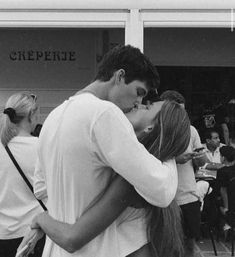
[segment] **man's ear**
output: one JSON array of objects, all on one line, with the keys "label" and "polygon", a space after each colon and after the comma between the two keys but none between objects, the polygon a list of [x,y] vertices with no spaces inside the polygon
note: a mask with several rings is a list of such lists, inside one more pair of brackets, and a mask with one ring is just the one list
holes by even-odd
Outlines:
[{"label": "man's ear", "polygon": [[148,125],[150,126],[147,126],[144,130],[145,133],[149,133],[153,130],[154,126],[152,125]]},{"label": "man's ear", "polygon": [[116,71],[115,74],[115,84],[117,84],[117,85],[122,83],[125,78],[125,70],[124,69],[120,69]]}]

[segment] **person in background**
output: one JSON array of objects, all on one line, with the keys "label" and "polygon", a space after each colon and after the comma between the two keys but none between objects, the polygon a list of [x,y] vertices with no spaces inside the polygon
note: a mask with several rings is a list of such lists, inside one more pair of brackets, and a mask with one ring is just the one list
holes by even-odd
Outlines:
[{"label": "person in background", "polygon": [[[220,151],[221,157],[221,161],[225,166],[219,170],[218,171],[217,177],[217,181],[220,187],[220,192],[222,200],[222,204],[220,208],[220,210],[225,219],[229,224],[230,222],[229,220],[230,216],[228,215],[233,214],[234,216],[235,210],[235,150],[233,147],[229,146],[223,146],[219,149]],[[224,230],[231,228],[230,227],[226,222],[223,226]]]},{"label": "person in background", "polygon": [[229,100],[227,104],[227,112],[225,116],[226,126],[225,125],[223,129],[223,133],[225,140],[225,144],[229,145],[229,140],[231,137],[230,135],[234,133],[235,131],[235,99],[233,98]]},{"label": "person in background", "polygon": [[[185,236],[185,257],[194,256],[195,252],[195,240],[199,238],[200,230],[200,199],[197,188],[194,171],[193,163],[193,159],[201,156],[201,152],[193,151],[198,148],[202,148],[201,140],[198,133],[196,129],[192,125],[190,126],[191,134],[190,142],[186,151],[181,155],[176,158],[177,167],[178,175],[178,186],[176,196],[175,198],[177,203],[180,207],[182,212],[182,216],[184,232]],[[160,95],[160,99],[163,100],[175,101],[185,107],[185,100],[183,96],[178,92],[173,90],[169,90],[164,92]]]},{"label": "person in background", "polygon": [[229,138],[230,136],[229,141],[229,146],[233,146],[231,147],[235,148],[235,131],[233,132],[231,132]]},{"label": "person in background", "polygon": [[[38,138],[34,137],[29,134],[34,130],[37,120],[37,111],[36,96],[26,93],[20,93],[13,94],[7,101],[4,110],[0,118],[0,137],[1,141],[0,146],[0,228],[0,256],[5,257],[14,257],[17,249],[21,241],[27,230],[29,225],[32,221],[34,216],[43,211],[38,202],[32,193],[14,165],[7,152],[4,146],[8,146],[14,157],[19,164],[24,173],[32,185],[33,183],[34,172],[36,161],[36,151],[38,144]],[[38,249],[37,247],[33,256],[38,257],[42,255],[43,243],[41,241]]]},{"label": "person in background", "polygon": [[220,141],[224,144],[228,144],[228,135],[229,137],[228,130],[228,125],[226,121],[227,112],[226,105],[226,99],[219,101],[217,105],[216,103],[214,107],[215,111],[216,119],[216,124],[213,128],[219,133],[220,137]]},{"label": "person in background", "polygon": [[205,169],[212,171],[210,172],[214,172],[213,174],[216,178],[216,171],[224,166],[225,165],[221,164],[221,158],[219,149],[225,144],[220,143],[220,140],[219,133],[214,129],[209,129],[204,132],[205,144],[203,144],[203,145],[205,149],[205,153],[208,160],[203,167],[200,168]]},{"label": "person in background", "polygon": [[198,121],[194,123],[197,128],[199,132],[200,137],[202,137],[203,139],[204,131],[210,129],[214,129],[218,131],[221,136],[222,141],[223,143],[227,143],[228,133],[228,129],[226,121],[226,118],[227,114],[225,106],[224,101],[214,102],[214,100],[210,100],[206,99],[208,100],[204,103],[202,110],[202,112]]},{"label": "person in background", "polygon": [[[93,82],[53,110],[44,122],[39,139],[39,160],[36,169],[42,170],[45,174],[48,199],[47,204],[48,210],[51,217],[62,222],[74,224],[79,217],[103,195],[116,173],[128,181],[147,202],[160,207],[166,207],[173,201],[177,187],[177,172],[174,158],[164,163],[153,156],[139,143],[132,126],[124,114],[142,102],[143,98],[151,88],[157,88],[159,81],[158,73],[150,61],[136,47],[129,46],[117,46],[107,53],[100,64],[97,74]],[[81,249],[75,252],[72,256],[90,256],[103,257],[112,255],[114,257],[125,256],[139,249],[146,244],[146,238],[136,230],[135,237],[130,237],[129,241],[121,240],[121,232],[117,228],[118,223],[114,221],[102,234]],[[67,252],[47,237],[43,256],[58,257],[68,256]],[[126,223],[125,230],[129,226],[133,226],[133,223]]]},{"label": "person in background", "polygon": [[[206,156],[206,160],[204,165],[198,169],[204,174],[204,175],[209,176],[216,178],[218,170],[222,168],[225,164],[221,163],[220,147],[224,145],[225,144],[220,143],[219,133],[213,128],[205,130],[204,132],[204,136],[205,144],[203,144],[205,150],[204,151]],[[218,223],[220,216],[218,211],[218,205],[221,200],[218,183],[216,179],[210,181],[210,187],[212,188],[212,192],[207,199],[208,200],[203,213],[202,218],[206,219],[206,220],[210,219],[211,226],[217,227],[218,230],[219,228]]]}]

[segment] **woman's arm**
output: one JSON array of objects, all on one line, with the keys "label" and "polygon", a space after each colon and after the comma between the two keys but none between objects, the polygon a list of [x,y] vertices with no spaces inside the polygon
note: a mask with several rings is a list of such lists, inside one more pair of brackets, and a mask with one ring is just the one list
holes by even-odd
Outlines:
[{"label": "woman's arm", "polygon": [[35,219],[32,225],[32,228],[36,228],[40,227],[53,241],[68,252],[72,253],[78,250],[106,229],[121,213],[128,205],[131,198],[135,192],[134,188],[125,180],[122,177],[118,176],[110,185],[105,193],[97,203],[89,209],[77,220],[75,224],[69,224],[57,221],[51,217],[46,213],[39,214]]}]

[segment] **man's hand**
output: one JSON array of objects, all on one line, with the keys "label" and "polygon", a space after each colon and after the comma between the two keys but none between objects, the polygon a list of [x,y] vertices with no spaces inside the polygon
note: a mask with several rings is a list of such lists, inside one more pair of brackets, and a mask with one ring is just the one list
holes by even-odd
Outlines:
[{"label": "man's hand", "polygon": [[[30,230],[24,237],[22,241],[17,250],[17,253],[19,253],[24,247],[25,249],[20,255],[18,254],[15,255],[18,257],[25,257],[29,255],[31,253],[33,253],[35,247],[38,241],[39,240],[43,237],[44,233],[41,229],[37,228],[38,229],[31,229],[30,227]],[[29,247],[26,247],[27,246]]]}]

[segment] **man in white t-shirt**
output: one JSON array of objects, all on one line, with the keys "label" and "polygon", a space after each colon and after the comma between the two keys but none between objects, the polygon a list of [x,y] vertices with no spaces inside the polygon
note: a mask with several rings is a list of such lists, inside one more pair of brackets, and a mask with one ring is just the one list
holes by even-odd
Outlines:
[{"label": "man in white t-shirt", "polygon": [[210,174],[216,177],[217,171],[219,169],[223,167],[224,166],[221,162],[221,157],[219,149],[225,144],[220,143],[220,139],[219,134],[216,129],[211,128],[213,129],[207,129],[204,133],[205,144],[203,144],[203,145],[205,149],[205,153],[207,158],[207,162],[205,164],[202,168],[208,170],[209,174]]},{"label": "man in white t-shirt", "polygon": [[[77,218],[99,198],[110,183],[115,171],[133,185],[138,193],[150,203],[162,207],[169,205],[175,196],[177,185],[177,176],[176,165],[174,160],[163,163],[150,154],[138,141],[131,124],[123,113],[131,110],[135,105],[140,103],[149,90],[157,87],[159,78],[154,66],[138,49],[130,46],[118,46],[112,50],[104,57],[94,82],[62,104],[50,113],[43,126],[39,140],[39,160],[37,169],[42,170],[45,174],[48,198],[47,207],[51,216],[60,221],[73,224]],[[80,250],[75,252],[72,256],[87,257],[109,257],[110,253],[114,257],[124,257],[142,247],[146,242],[146,233],[140,230],[137,222],[133,220],[133,224],[136,226],[134,234],[125,233],[125,221],[118,227],[117,222],[113,222],[104,232],[89,243]],[[71,255],[48,238],[45,247],[43,257],[63,257]]]}]

